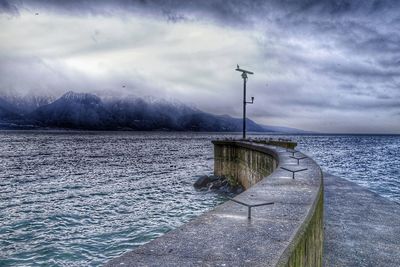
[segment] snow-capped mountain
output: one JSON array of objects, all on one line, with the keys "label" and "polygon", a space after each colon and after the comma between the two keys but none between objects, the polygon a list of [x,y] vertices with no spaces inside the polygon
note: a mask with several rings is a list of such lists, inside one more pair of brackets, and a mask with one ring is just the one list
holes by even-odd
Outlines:
[{"label": "snow-capped mountain", "polygon": [[[16,98],[6,100],[0,97],[0,127],[5,128],[12,124],[14,129],[16,125],[31,125],[28,127],[73,129],[96,130],[149,130],[194,131],[215,131],[236,132],[242,130],[242,120],[225,115],[218,115],[210,114],[176,101],[168,101],[156,98],[126,97],[122,98],[114,97],[101,98],[96,95],[87,93],[78,93],[70,91],[53,102],[48,98],[32,98],[27,102],[27,98],[20,100]],[[259,132],[267,131],[264,127],[248,119],[247,124],[248,131]]]},{"label": "snow-capped mountain", "polygon": [[[49,127],[98,130],[168,130],[183,131],[187,130],[196,131],[241,131],[241,120],[226,116],[219,116],[203,112],[197,109],[185,105],[181,103],[155,99],[149,100],[137,97],[129,97],[121,99],[117,98],[108,98],[104,100],[93,94],[69,92],[52,103],[40,107],[28,116],[39,125],[43,127]],[[248,119],[248,131],[263,131],[262,127]]]},{"label": "snow-capped mountain", "polygon": [[8,94],[0,96],[0,100],[1,99],[6,102],[13,107],[13,111],[21,115],[31,112],[40,107],[51,103],[55,100],[55,98],[51,96],[28,95],[23,96],[17,95]]},{"label": "snow-capped mountain", "polygon": [[106,105],[107,109],[112,113],[119,125],[122,125],[127,128],[145,130],[163,129],[176,130],[186,130],[181,124],[181,117],[191,114],[198,113],[198,110],[179,103],[152,99],[149,102],[148,99],[129,97],[130,98],[121,99],[107,102]]},{"label": "snow-capped mountain", "polygon": [[4,98],[0,96],[0,129],[31,129],[35,127],[30,121],[26,119],[24,115],[22,115],[20,109],[19,111],[19,107],[12,103],[11,103]]},{"label": "snow-capped mountain", "polygon": [[30,114],[29,117],[43,127],[49,127],[66,128],[79,129],[106,130],[115,128],[116,124],[114,122],[112,114],[107,110],[99,97],[95,95],[86,93],[75,93],[71,91],[63,95],[62,97],[51,103],[40,107]]},{"label": "snow-capped mountain", "polygon": [[21,119],[21,116],[16,112],[16,108],[15,106],[11,104],[3,98],[0,97],[0,121],[5,121]]}]

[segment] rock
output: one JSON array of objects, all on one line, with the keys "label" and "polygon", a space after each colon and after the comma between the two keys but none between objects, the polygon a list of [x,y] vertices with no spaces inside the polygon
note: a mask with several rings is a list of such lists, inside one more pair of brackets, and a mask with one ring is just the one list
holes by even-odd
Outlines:
[{"label": "rock", "polygon": [[224,181],[223,185],[219,188],[215,191],[217,191],[221,194],[226,195],[232,197],[238,194],[239,194],[244,191],[244,189],[241,185],[233,186],[229,185],[228,183]]},{"label": "rock", "polygon": [[224,179],[221,177],[216,176],[212,175],[213,176],[209,176],[210,182],[213,182]]},{"label": "rock", "polygon": [[211,182],[210,177],[205,175],[206,176],[203,176],[199,177],[195,183],[194,182],[194,187],[197,188],[207,187],[208,183],[210,183]]},{"label": "rock", "polygon": [[217,180],[215,181],[210,183],[209,188],[211,190],[217,190],[223,186],[222,182],[221,180]]},{"label": "rock", "polygon": [[244,187],[242,186],[240,186],[236,188],[236,192],[234,193],[238,194],[242,193],[244,191]]},{"label": "rock", "polygon": [[194,187],[198,189],[204,188],[210,190],[212,190],[224,195],[232,196],[232,197],[244,191],[244,189],[241,185],[237,185],[233,186],[229,184],[228,179],[224,177],[212,176],[206,176],[206,175],[198,178],[198,180],[194,183]]}]

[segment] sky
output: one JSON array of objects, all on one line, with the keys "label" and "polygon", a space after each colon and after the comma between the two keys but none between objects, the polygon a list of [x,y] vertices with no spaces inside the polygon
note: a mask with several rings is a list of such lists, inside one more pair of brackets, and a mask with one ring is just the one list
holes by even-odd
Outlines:
[{"label": "sky", "polygon": [[262,124],[284,126],[325,133],[400,133],[400,2],[396,0],[294,0],[246,1],[226,0],[178,1],[172,0],[112,1],[96,0],[76,1],[0,0],[0,94],[47,94],[59,96],[68,91],[85,92],[120,96],[133,95],[172,99],[187,103],[207,112],[242,117],[243,82],[239,72],[235,72],[236,64],[255,73],[248,78],[247,95],[255,97],[255,103],[247,108],[248,117]]}]

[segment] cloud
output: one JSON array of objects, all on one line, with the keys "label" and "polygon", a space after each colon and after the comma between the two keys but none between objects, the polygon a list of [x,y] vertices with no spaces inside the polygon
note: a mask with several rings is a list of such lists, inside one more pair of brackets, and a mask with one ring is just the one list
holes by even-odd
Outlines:
[{"label": "cloud", "polygon": [[18,8],[15,4],[13,4],[6,0],[0,0],[0,14],[2,13],[6,13],[12,15],[19,15]]},{"label": "cloud", "polygon": [[[5,41],[0,44],[0,90],[36,90],[71,87],[81,90],[102,90],[122,92],[120,84],[124,83],[132,93],[176,98],[182,101],[193,103],[200,108],[210,112],[241,116],[242,81],[233,68],[238,63],[254,71],[248,82],[248,95],[256,96],[256,104],[249,106],[248,115],[266,124],[277,124],[327,132],[350,132],[382,130],[400,133],[400,126],[393,122],[399,117],[393,116],[399,108],[400,90],[400,3],[393,0],[371,1],[359,0],[329,0],[213,1],[121,1],[39,1],[0,1],[0,10],[5,15],[0,15],[1,39]],[[23,73],[25,79],[17,79]]]}]

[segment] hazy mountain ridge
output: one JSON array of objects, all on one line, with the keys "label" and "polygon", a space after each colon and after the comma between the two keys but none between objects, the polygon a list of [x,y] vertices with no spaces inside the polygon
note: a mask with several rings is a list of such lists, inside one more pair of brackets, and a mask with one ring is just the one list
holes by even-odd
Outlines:
[{"label": "hazy mountain ridge", "polygon": [[51,103],[40,107],[28,115],[28,117],[34,120],[40,126],[44,127],[77,129],[100,130],[106,130],[115,128],[115,125],[112,114],[107,110],[99,97],[93,94],[68,92],[62,96],[62,97]]},{"label": "hazy mountain ridge", "polygon": [[16,111],[16,110],[15,106],[14,106],[4,99],[2,98],[0,98],[0,121],[9,120],[16,120],[21,119],[21,117]]},{"label": "hazy mountain ridge", "polygon": [[[0,128],[7,129],[24,128],[49,128],[95,130],[139,130],[144,131],[159,130],[182,131],[209,131],[236,132],[242,130],[242,120],[225,115],[216,115],[207,113],[179,102],[168,101],[157,99],[150,100],[141,97],[109,98],[103,99],[96,95],[88,93],[77,93],[70,91],[54,101],[49,98],[33,98],[29,99],[7,98],[0,97]],[[259,125],[248,118],[247,123],[247,130],[255,132],[276,131],[271,127]]]},{"label": "hazy mountain ridge", "polygon": [[[12,107],[13,111],[14,112],[22,115],[33,111],[41,106],[46,105],[52,103],[55,99],[56,98],[50,96],[28,95],[23,95],[25,96],[18,95],[7,94],[0,96],[0,101],[5,101],[8,105]],[[2,106],[1,104],[0,102],[0,106]]]}]

